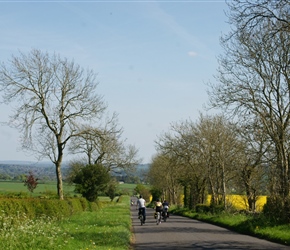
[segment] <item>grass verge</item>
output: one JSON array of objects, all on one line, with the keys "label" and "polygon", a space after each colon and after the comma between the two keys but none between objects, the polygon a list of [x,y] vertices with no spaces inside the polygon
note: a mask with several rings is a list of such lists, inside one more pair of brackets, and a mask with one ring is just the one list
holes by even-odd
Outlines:
[{"label": "grass verge", "polygon": [[0,249],[7,249],[14,250],[24,249],[43,250],[47,249],[52,250],[56,249],[75,250],[87,250],[91,249],[106,250],[126,250],[130,247],[131,231],[131,223],[129,203],[129,197],[125,196],[120,198],[118,202],[103,202],[99,209],[95,212],[86,212],[58,221],[53,218],[43,217],[36,220],[28,220],[24,215],[20,215],[13,217],[0,216]]},{"label": "grass verge", "polygon": [[171,209],[172,213],[184,216],[202,221],[220,226],[231,230],[240,233],[249,235],[268,240],[274,242],[290,246],[290,224],[276,225],[273,224],[264,217],[263,214],[255,215],[242,214],[240,213],[232,214],[224,212],[216,214],[206,213],[197,213],[191,210],[179,208],[175,208]]}]

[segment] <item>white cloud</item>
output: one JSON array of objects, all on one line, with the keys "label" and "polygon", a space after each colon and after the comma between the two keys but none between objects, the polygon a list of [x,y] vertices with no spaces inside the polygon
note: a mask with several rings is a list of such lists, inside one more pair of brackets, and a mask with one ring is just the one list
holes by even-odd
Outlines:
[{"label": "white cloud", "polygon": [[193,51],[189,51],[188,54],[190,57],[196,57],[197,55],[197,53]]}]

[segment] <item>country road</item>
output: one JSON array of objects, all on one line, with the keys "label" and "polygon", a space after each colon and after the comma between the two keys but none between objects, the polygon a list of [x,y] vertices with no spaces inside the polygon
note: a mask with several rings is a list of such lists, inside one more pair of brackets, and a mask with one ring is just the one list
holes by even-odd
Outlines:
[{"label": "country road", "polygon": [[253,237],[239,234],[223,228],[206,223],[176,215],[170,215],[170,218],[166,222],[162,222],[160,225],[156,225],[156,222],[153,216],[154,212],[152,208],[147,208],[147,219],[145,225],[141,226],[138,217],[138,211],[136,210],[136,206],[131,206],[131,213],[134,236],[133,250],[156,250],[165,249],[174,250],[193,249],[200,250],[209,249],[214,250],[221,249],[228,250],[232,249],[263,250],[269,250],[290,249],[290,247],[274,243]]}]

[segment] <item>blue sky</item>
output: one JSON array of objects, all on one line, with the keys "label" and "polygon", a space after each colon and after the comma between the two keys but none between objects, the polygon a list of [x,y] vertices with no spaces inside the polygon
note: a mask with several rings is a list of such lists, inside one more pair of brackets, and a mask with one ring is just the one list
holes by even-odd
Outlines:
[{"label": "blue sky", "polygon": [[[4,1],[0,1],[0,61],[5,63],[10,58],[12,54],[17,55],[18,51],[27,52],[34,48],[53,53],[55,52],[74,61],[83,67],[93,69],[98,75],[98,93],[103,96],[109,107],[109,111],[118,113],[120,126],[124,129],[123,137],[127,139],[127,143],[135,145],[139,150],[139,156],[143,159],[143,163],[149,163],[155,152],[155,140],[164,132],[168,131],[171,123],[187,119],[198,120],[199,112],[206,113],[202,106],[208,101],[205,82],[214,81],[213,77],[218,66],[216,57],[222,52],[219,42],[220,36],[228,32],[230,28],[224,11],[228,8],[224,1],[124,1],[57,1]],[[0,130],[0,160],[35,160],[35,158],[19,151],[19,135],[17,131],[1,125]],[[0,104],[1,122],[6,121],[8,115],[12,112],[12,108]]]}]

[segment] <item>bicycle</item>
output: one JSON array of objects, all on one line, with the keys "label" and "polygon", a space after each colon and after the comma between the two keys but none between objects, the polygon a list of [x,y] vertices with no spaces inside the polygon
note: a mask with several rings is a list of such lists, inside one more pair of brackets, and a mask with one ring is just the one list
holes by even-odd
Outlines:
[{"label": "bicycle", "polygon": [[162,218],[165,223],[166,221],[168,216],[167,215],[167,211],[163,211],[162,214]]},{"label": "bicycle", "polygon": [[142,213],[139,215],[139,217],[141,225],[141,227],[144,223],[144,217]]},{"label": "bicycle", "polygon": [[138,212],[139,216],[138,218],[140,219],[141,227],[144,223],[145,225],[145,215],[144,217],[145,212],[145,208],[139,208],[139,214]]},{"label": "bicycle", "polygon": [[161,217],[162,219],[161,212],[157,212],[156,220],[156,224],[159,225],[161,222]]}]

